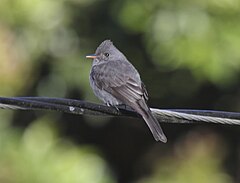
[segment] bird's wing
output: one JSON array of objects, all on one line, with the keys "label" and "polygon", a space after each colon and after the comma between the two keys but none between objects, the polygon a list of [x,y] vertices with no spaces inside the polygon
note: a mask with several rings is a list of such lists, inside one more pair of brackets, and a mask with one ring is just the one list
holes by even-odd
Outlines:
[{"label": "bird's wing", "polygon": [[144,93],[143,91],[144,95],[143,96],[146,102],[148,99],[148,95],[145,84],[143,82],[141,83]]},{"label": "bird's wing", "polygon": [[92,68],[91,76],[96,85],[101,89],[106,91],[114,96],[118,99],[122,101],[127,104],[138,101],[138,100],[143,99],[141,98],[147,99],[147,93],[144,84],[142,83],[139,75],[135,68],[129,63],[128,62],[116,61],[111,61],[106,64],[100,64]]},{"label": "bird's wing", "polygon": [[152,114],[149,108],[146,103],[147,93],[145,87],[141,81],[140,77],[138,73],[134,67],[128,62],[116,61],[112,61],[105,64],[100,64],[92,68],[91,75],[93,81],[97,86],[99,88],[106,91],[106,92],[110,93],[116,98],[121,101],[125,104],[131,107],[142,116],[145,121],[150,129],[156,141],[160,140],[166,142],[167,140],[156,118]]}]

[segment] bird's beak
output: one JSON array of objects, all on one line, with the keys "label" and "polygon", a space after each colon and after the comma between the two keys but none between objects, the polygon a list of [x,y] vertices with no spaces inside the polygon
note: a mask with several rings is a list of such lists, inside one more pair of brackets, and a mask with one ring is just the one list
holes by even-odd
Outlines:
[{"label": "bird's beak", "polygon": [[94,54],[90,54],[92,55],[87,55],[86,58],[95,59],[97,56]]}]

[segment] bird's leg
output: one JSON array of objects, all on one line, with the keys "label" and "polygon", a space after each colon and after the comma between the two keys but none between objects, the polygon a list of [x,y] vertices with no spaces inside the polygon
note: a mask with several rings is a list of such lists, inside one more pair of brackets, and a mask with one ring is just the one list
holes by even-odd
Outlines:
[{"label": "bird's leg", "polygon": [[108,102],[106,102],[105,105],[108,105],[106,106],[111,107],[111,104]]},{"label": "bird's leg", "polygon": [[108,107],[112,107],[115,108],[119,113],[119,107],[118,109],[117,105],[112,105],[108,102],[104,104],[106,104]]}]

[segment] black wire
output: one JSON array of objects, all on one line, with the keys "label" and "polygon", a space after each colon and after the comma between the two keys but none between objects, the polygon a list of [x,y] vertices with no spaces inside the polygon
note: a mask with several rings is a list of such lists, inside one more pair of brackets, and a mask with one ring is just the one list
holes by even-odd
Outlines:
[{"label": "black wire", "polygon": [[[70,99],[59,98],[39,97],[13,97],[9,98],[5,97],[0,97],[0,103],[15,106],[22,107],[28,110],[50,110],[68,113],[75,114],[99,115],[107,115],[120,116],[141,117],[135,111],[131,110],[127,110],[122,108],[118,109],[113,107],[109,107],[104,105],[78,100]],[[72,107],[74,107],[74,111],[73,109]]]},{"label": "black wire", "polygon": [[[0,97],[0,108],[2,104],[14,106],[21,107],[26,110],[49,110],[67,113],[75,114],[80,115],[84,114],[91,115],[104,115],[121,116],[140,117],[140,115],[128,107],[119,106],[118,108],[114,107],[110,107],[105,105],[97,104],[80,100],[70,99],[59,98],[41,97]],[[175,109],[164,109],[170,111],[203,116],[207,116],[224,118],[233,119],[240,119],[240,113],[236,112],[217,111],[209,110]],[[166,123],[168,119],[170,120],[173,118],[169,117],[166,121]]]}]

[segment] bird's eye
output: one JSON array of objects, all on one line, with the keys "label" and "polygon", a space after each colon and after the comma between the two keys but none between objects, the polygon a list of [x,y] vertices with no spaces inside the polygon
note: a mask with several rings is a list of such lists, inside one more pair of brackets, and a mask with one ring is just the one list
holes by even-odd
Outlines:
[{"label": "bird's eye", "polygon": [[103,54],[107,57],[109,57],[109,53],[105,53]]}]

